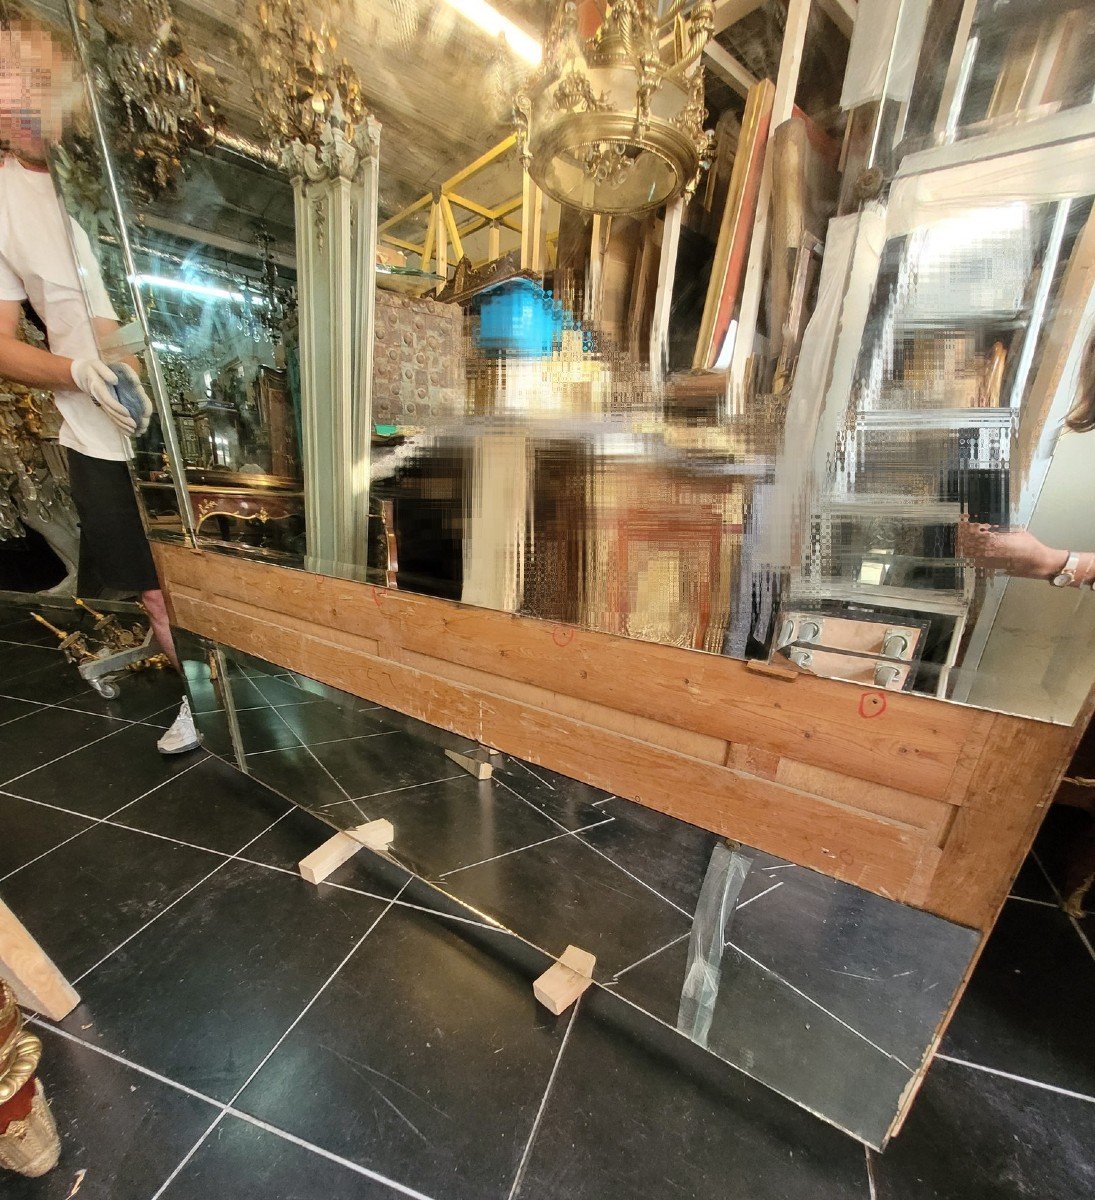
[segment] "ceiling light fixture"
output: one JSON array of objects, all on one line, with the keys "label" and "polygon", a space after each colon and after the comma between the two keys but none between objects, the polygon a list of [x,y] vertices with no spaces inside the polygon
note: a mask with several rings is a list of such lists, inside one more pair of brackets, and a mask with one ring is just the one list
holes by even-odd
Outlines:
[{"label": "ceiling light fixture", "polygon": [[712,0],[673,0],[660,16],[656,0],[610,0],[596,31],[585,33],[575,0],[557,0],[545,43],[543,64],[514,100],[518,144],[523,163],[536,184],[554,199],[588,213],[633,214],[655,209],[681,195],[690,196],[711,156],[713,135],[703,129],[705,110],[702,53],[713,32]]},{"label": "ceiling light fixture", "polygon": [[542,53],[540,43],[484,0],[447,0],[448,4],[468,20],[493,37],[503,36],[510,47],[522,58],[534,66],[540,64]]}]

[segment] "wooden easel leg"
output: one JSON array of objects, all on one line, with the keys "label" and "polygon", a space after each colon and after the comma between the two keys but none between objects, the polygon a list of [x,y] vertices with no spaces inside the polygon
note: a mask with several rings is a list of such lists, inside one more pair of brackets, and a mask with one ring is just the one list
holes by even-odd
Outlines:
[{"label": "wooden easel leg", "polygon": [[481,744],[476,750],[466,753],[446,749],[445,754],[452,761],[479,780],[483,780],[491,778],[496,760],[502,757],[499,752]]},{"label": "wooden easel leg", "polygon": [[56,1021],[63,1019],[79,1004],[80,996],[8,907],[0,900],[0,974],[12,987],[19,1003]]}]

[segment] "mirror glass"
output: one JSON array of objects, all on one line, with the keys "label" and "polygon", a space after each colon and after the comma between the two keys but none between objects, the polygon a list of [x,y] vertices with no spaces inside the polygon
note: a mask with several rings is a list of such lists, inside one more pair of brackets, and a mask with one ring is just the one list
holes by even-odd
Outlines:
[{"label": "mirror glass", "polygon": [[[1095,551],[1081,517],[1095,499],[1095,476],[1081,465],[1088,435],[1065,421],[1084,399],[1091,302],[1085,267],[1093,248],[1088,6],[960,5],[951,0],[878,12],[853,41],[822,5],[746,4],[699,39],[705,142],[662,87],[649,118],[665,162],[686,174],[704,142],[694,192],[643,208],[642,154],[613,165],[567,143],[562,111],[609,122],[624,80],[608,71],[586,101],[566,91],[543,100],[562,45],[590,36],[601,17],[580,4],[577,29],[549,24],[556,7],[511,0],[484,13],[458,4],[313,3],[298,13],[312,60],[292,41],[292,6],[241,4],[238,21],[201,2],[99,0],[78,9],[145,310],[198,538],[211,546],[348,578],[699,651],[766,660],[880,689],[903,690],[1064,723],[1073,720],[1095,669],[1095,619],[1088,589],[1049,585],[1072,552]],[[148,450],[140,484],[154,527],[173,492]],[[588,195],[630,197],[625,211],[585,213],[572,205]],[[690,52],[664,35],[663,60]],[[568,171],[596,180],[568,192]]]},{"label": "mirror glass", "polygon": [[923,1064],[980,940],[978,933],[813,872],[508,756],[497,757],[492,778],[478,781],[456,765],[444,750],[473,751],[475,746],[457,736],[240,653],[204,647],[190,637],[185,653],[191,696],[207,746],[338,830],[385,818],[396,832],[388,857],[474,917],[495,923],[557,959],[571,943],[595,954],[594,980],[649,1015],[868,1144],[883,1146],[910,1082]]}]

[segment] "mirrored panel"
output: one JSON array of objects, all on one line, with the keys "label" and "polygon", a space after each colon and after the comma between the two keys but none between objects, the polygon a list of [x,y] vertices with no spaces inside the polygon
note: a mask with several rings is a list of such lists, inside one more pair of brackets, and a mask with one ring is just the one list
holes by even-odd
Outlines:
[{"label": "mirrored panel", "polygon": [[473,917],[495,923],[556,958],[573,944],[595,955],[594,980],[647,1014],[868,1144],[882,1146],[972,959],[978,933],[834,880],[508,756],[497,756],[491,778],[477,781],[444,752],[476,749],[462,738],[244,655],[191,642],[186,655],[191,697],[208,749],[237,761],[245,771],[339,830],[387,819],[396,833],[387,857]]},{"label": "mirrored panel", "polygon": [[[224,55],[224,28],[217,26],[199,46],[181,38],[170,5],[154,3],[114,6],[95,3],[78,11],[78,25],[91,69],[108,150],[114,163],[123,219],[129,231],[133,268],[128,279],[136,301],[144,310],[166,404],[172,414],[177,462],[198,539],[296,563],[302,558],[304,520],[298,358],[295,350],[296,278],[292,190],[273,168],[273,152],[226,131],[219,115],[214,66],[200,55],[209,47]],[[171,502],[169,482],[162,472],[141,480],[140,491],[155,528],[158,514]]]},{"label": "mirrored panel", "polygon": [[956,2],[863,6],[853,24],[805,1],[734,6],[733,19],[704,5],[640,5],[638,31],[657,83],[642,91],[616,15],[587,4],[428,5],[243,3],[232,22],[203,4],[101,0],[79,12],[137,265],[132,278],[148,312],[198,536],[212,545],[315,571],[633,637],[1067,723],[1075,716],[1095,666],[1090,535],[1075,515],[1090,509],[1095,481],[1079,464],[1088,429],[1092,163],[1087,7]]}]

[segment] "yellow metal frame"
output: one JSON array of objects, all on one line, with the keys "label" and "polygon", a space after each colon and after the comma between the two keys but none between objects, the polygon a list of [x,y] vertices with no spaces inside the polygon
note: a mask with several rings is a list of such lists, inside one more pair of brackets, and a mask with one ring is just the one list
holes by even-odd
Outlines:
[{"label": "yellow metal frame", "polygon": [[[492,226],[490,242],[492,257],[497,256],[497,230],[503,226],[522,234],[527,222],[510,216],[523,206],[525,195],[519,194],[494,207],[469,199],[455,189],[510,150],[516,143],[516,135],[511,135],[444,181],[437,193],[427,193],[381,223],[376,231],[382,240],[402,250],[420,255],[422,270],[429,270],[429,264],[434,261],[437,274],[444,276],[450,262],[455,263],[463,257],[463,238],[488,226]],[[424,240],[419,243],[395,235],[392,231],[411,216],[429,206],[430,212]],[[454,207],[473,215],[461,225],[457,223]]]}]

